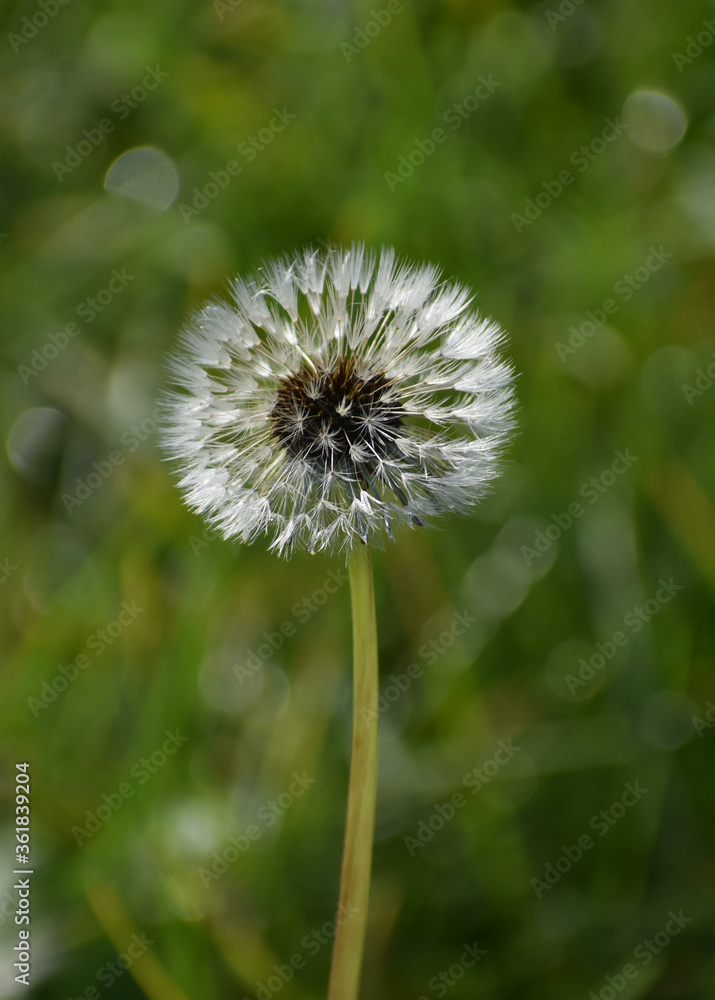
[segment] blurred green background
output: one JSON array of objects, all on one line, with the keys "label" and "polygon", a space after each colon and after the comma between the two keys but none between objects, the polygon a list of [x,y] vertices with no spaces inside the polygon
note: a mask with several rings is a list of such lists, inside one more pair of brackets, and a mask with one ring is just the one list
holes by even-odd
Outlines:
[{"label": "blurred green background", "polygon": [[[164,360],[187,313],[268,256],[306,245],[359,240],[433,262],[477,291],[477,306],[505,326],[518,379],[519,431],[496,489],[471,517],[403,535],[375,560],[384,702],[372,902],[362,996],[395,1000],[614,997],[707,998],[715,991],[713,880],[715,485],[714,437],[715,9],[711,3],[483,2],[270,3],[251,0],[65,3],[29,0],[2,6],[0,117],[0,308],[3,320],[0,595],[2,607],[2,995],[44,998],[317,998],[325,996],[342,845],[350,733],[350,623],[341,559],[298,555],[289,562],[217,539],[184,506],[158,450],[154,407]],[[32,815],[32,986],[15,983],[15,762],[30,763]]]}]

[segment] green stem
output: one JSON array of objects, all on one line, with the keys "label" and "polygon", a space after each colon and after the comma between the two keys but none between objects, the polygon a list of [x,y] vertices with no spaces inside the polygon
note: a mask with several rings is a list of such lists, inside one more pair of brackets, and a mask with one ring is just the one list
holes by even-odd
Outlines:
[{"label": "green stem", "polygon": [[334,944],[328,1000],[357,1000],[367,920],[373,847],[377,780],[378,734],[378,669],[377,636],[371,558],[369,547],[358,543],[353,550],[349,563],[353,627],[353,730],[346,829],[341,876],[338,922]]}]

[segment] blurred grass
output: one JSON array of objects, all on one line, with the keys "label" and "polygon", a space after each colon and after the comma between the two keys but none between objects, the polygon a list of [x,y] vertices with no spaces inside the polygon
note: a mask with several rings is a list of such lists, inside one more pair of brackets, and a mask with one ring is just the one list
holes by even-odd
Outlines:
[{"label": "blurred grass", "polygon": [[[407,3],[362,51],[344,54],[374,17],[369,4],[185,3],[64,4],[26,44],[9,39],[40,9],[26,1],[4,7],[0,109],[0,303],[4,320],[0,404],[5,448],[0,468],[3,683],[3,955],[12,955],[12,782],[17,759],[31,762],[33,822],[33,997],[57,1000],[112,991],[114,997],[250,997],[296,954],[306,963],[277,993],[299,1000],[325,996],[331,946],[310,936],[335,914],[349,753],[350,607],[345,586],[307,617],[303,609],[339,561],[301,555],[288,562],[213,538],[182,506],[169,469],[159,459],[152,415],[165,355],[188,311],[268,256],[307,244],[358,239],[434,262],[478,291],[477,305],[505,326],[519,379],[520,429],[503,476],[475,516],[404,536],[376,560],[384,690],[413,663],[423,672],[383,715],[373,896],[364,997],[569,998],[600,991],[631,960],[639,971],[620,997],[702,998],[713,991],[713,729],[696,727],[713,696],[713,390],[711,386],[715,167],[712,46],[678,63],[713,11],[704,4],[586,3],[556,22],[557,4]],[[682,589],[574,696],[563,681],[671,577]],[[520,749],[413,858],[403,842],[510,738]],[[581,172],[571,157],[643,90],[656,92],[660,115],[635,121]],[[160,150],[163,174],[131,174],[143,202],[104,189],[114,161],[139,146]],[[539,900],[530,883],[589,831],[595,846]],[[297,628],[250,682],[239,684],[232,670],[286,621]],[[137,931],[155,941],[148,956],[109,984],[97,976]],[[601,839],[588,824],[635,780],[649,791]],[[662,929],[672,909],[694,919],[647,966],[632,953]],[[626,448],[638,460],[591,505],[580,491]],[[546,552],[529,559],[523,551],[575,501],[585,512]],[[254,823],[262,835],[207,886],[198,874]],[[562,362],[556,349],[610,297],[619,309]],[[512,220],[567,168],[575,178],[521,233]],[[54,166],[106,117],[115,127],[60,181]],[[501,85],[454,130],[443,116],[490,75]],[[258,812],[288,789],[295,771],[316,780],[270,827]],[[439,126],[448,136],[403,183],[385,180]],[[232,158],[244,168],[196,216],[183,211]],[[81,847],[73,833],[126,783],[133,791]],[[672,256],[626,299],[615,289],[661,245]],[[83,652],[91,663],[48,705],[32,703]],[[488,954],[449,986],[437,980],[475,939]],[[251,159],[237,150],[271,123],[277,109],[295,116]],[[124,601],[143,609],[110,643],[87,641],[116,620]],[[465,610],[477,622],[431,660],[427,651]],[[80,329],[39,372],[31,360],[73,320]],[[142,765],[176,729],[189,739],[151,773]],[[133,276],[105,306],[77,309],[108,286],[114,269]],[[77,505],[64,499],[108,461],[113,471]],[[130,94],[157,65],[168,77],[138,101]],[[6,961],[0,996],[20,995]]]}]

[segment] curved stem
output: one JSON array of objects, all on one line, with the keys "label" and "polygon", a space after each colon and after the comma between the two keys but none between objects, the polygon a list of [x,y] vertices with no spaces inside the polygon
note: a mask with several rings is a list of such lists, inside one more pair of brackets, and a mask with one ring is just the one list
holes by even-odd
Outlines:
[{"label": "curved stem", "polygon": [[357,1000],[367,920],[373,846],[377,781],[378,729],[378,670],[377,637],[371,558],[369,547],[358,543],[353,550],[349,563],[353,628],[353,730],[346,829],[340,885],[340,898],[328,996],[328,1000]]}]

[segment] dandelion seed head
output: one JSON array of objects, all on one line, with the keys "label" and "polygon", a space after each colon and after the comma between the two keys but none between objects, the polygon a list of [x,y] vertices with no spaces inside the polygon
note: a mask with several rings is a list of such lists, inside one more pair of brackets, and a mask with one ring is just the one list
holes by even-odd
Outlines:
[{"label": "dandelion seed head", "polygon": [[402,525],[423,525],[441,513],[465,510],[483,495],[499,468],[500,455],[513,427],[513,371],[497,354],[504,336],[497,324],[469,310],[470,292],[456,283],[441,283],[437,268],[397,262],[393,250],[384,248],[378,257],[360,245],[323,252],[307,250],[294,257],[268,262],[257,276],[232,282],[233,303],[210,303],[191,320],[167,366],[173,385],[164,395],[163,444],[182,474],[179,484],[187,503],[224,534],[248,542],[265,533],[271,538],[271,548],[286,556],[295,548],[349,550],[356,542],[379,541]]}]

